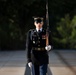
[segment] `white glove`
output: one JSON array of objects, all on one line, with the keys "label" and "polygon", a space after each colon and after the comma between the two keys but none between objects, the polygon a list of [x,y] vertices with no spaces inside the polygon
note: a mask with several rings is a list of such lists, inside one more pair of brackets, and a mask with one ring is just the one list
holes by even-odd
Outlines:
[{"label": "white glove", "polygon": [[32,62],[29,62],[28,65],[31,69],[32,66]]},{"label": "white glove", "polygon": [[52,50],[51,49],[51,45],[48,45],[44,48],[48,51]]}]

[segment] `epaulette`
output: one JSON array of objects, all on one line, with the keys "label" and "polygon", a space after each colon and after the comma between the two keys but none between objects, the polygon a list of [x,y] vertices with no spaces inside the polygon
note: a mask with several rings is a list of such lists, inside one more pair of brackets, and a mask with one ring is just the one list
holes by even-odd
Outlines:
[{"label": "epaulette", "polygon": [[36,29],[31,29],[28,31],[34,31]]},{"label": "epaulette", "polygon": [[30,29],[29,32],[30,34],[34,34],[32,33],[36,30],[34,29]]}]

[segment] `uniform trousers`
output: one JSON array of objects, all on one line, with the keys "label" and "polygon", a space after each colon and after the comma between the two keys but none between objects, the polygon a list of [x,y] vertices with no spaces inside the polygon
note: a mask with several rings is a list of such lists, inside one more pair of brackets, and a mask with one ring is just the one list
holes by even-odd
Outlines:
[{"label": "uniform trousers", "polygon": [[47,71],[47,66],[48,64],[36,65],[33,64],[32,67],[32,75],[46,75]]}]

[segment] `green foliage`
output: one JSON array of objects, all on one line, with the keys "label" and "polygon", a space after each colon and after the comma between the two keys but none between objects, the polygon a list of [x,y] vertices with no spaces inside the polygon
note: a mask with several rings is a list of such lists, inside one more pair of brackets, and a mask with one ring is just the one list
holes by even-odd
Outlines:
[{"label": "green foliage", "polygon": [[59,39],[58,37],[56,41],[59,41],[59,44],[63,45],[60,47],[67,49],[65,48],[72,49],[76,49],[76,16],[74,16],[72,20],[70,19],[69,15],[67,15],[63,18],[61,18],[61,20],[58,24],[57,31],[58,29]]}]

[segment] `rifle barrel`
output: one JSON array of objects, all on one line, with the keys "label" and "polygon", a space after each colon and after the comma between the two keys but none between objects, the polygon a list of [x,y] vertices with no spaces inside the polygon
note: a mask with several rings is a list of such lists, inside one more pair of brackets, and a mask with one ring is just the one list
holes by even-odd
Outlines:
[{"label": "rifle barrel", "polygon": [[48,8],[48,0],[46,0],[46,22],[47,26],[46,33],[46,46],[49,45],[49,19]]}]

